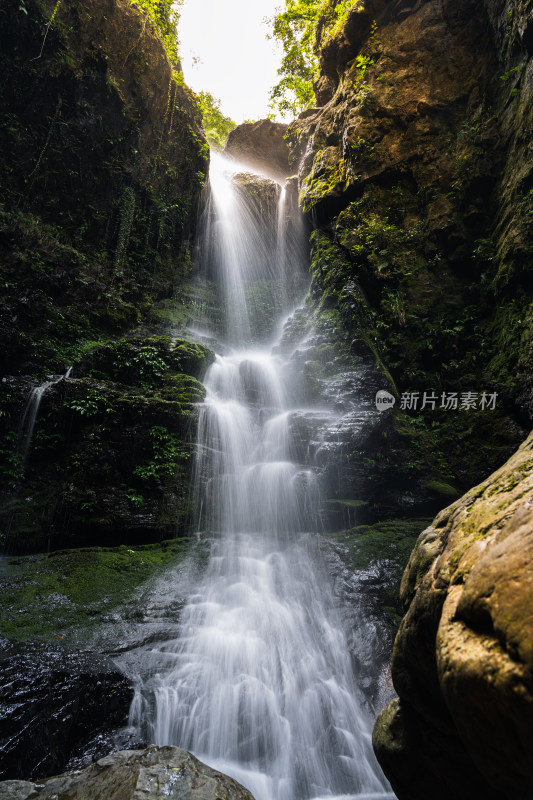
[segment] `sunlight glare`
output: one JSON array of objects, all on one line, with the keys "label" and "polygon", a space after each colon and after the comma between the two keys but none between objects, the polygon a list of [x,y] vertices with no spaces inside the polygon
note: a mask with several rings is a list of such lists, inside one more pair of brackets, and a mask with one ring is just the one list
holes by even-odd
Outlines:
[{"label": "sunlight glare", "polygon": [[266,117],[269,112],[269,91],[278,80],[277,71],[281,58],[274,41],[266,39],[270,29],[264,17],[272,17],[282,4],[281,0],[227,0],[223,3],[218,0],[184,0],[180,13],[179,34],[181,58],[185,81],[195,91],[207,91],[221,101],[222,112],[238,123],[248,120],[256,120]]}]

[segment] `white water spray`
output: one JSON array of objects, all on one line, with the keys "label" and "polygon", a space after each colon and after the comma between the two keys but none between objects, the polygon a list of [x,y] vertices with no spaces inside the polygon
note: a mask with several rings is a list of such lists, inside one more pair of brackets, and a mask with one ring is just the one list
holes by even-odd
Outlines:
[{"label": "white water spray", "polygon": [[[196,489],[201,529],[212,533],[211,552],[205,575],[183,610],[179,638],[162,644],[154,656],[157,672],[147,679],[137,693],[131,712],[132,722],[143,725],[157,744],[177,744],[246,785],[258,800],[308,800],[321,797],[386,797],[386,784],[373,755],[370,738],[370,723],[360,698],[345,637],[331,591],[316,550],[318,486],[312,468],[293,459],[295,448],[291,432],[291,383],[282,359],[267,349],[246,350],[244,283],[253,232],[238,229],[244,224],[242,213],[235,216],[229,175],[212,174],[212,183],[219,202],[225,193],[227,206],[220,210],[221,239],[234,244],[221,257],[225,280],[236,301],[227,305],[233,340],[240,339],[242,347],[216,359],[206,378],[207,397],[200,414],[196,468]],[[273,260],[279,265],[280,242],[274,243]]]}]

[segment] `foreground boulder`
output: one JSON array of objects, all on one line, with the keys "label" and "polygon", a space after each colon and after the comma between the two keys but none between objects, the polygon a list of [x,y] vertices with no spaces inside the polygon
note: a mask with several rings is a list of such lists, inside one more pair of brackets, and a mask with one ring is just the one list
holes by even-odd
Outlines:
[{"label": "foreground boulder", "polygon": [[59,796],[63,800],[139,800],[148,796],[153,800],[253,800],[252,794],[234,780],[208,767],[189,753],[176,747],[163,747],[151,746],[143,751],[121,751],[101,759],[85,770],[52,778],[35,784],[23,781],[8,781],[0,783],[0,800],[56,800]]},{"label": "foreground boulder", "polygon": [[374,746],[379,760],[399,799],[464,800],[471,797],[522,799],[533,797],[533,508],[533,433],[503,467],[438,515],[433,524],[421,534],[402,580],[401,597],[407,610],[394,646],[392,673],[399,699],[392,702],[379,717],[374,732]]},{"label": "foreground boulder", "polygon": [[[0,653],[0,778],[31,778],[52,774],[65,768],[70,756],[85,742],[98,734],[125,724],[133,693],[130,683],[109,659],[93,653],[77,651],[60,645],[27,643],[22,645],[11,645],[3,641]],[[12,797],[8,794],[0,792],[0,797]],[[14,797],[30,796],[15,794]]]}]

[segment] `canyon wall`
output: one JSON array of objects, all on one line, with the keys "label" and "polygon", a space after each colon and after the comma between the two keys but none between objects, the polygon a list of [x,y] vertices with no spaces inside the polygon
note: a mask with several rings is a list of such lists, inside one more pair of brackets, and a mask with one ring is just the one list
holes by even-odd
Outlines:
[{"label": "canyon wall", "polygon": [[[375,750],[400,800],[427,797],[530,797],[532,789],[530,768],[532,666],[530,613],[531,439],[501,468],[531,427],[533,388],[533,300],[531,279],[533,187],[531,132],[533,128],[533,3],[527,2],[436,0],[369,0],[354,5],[341,32],[320,45],[320,77],[315,86],[318,107],[304,111],[286,132],[292,171],[298,174],[300,206],[313,223],[310,304],[319,319],[330,318],[331,332],[374,377],[357,394],[368,402],[378,386],[396,396],[395,407],[374,417],[354,438],[343,478],[330,486],[330,501],[343,494],[361,500],[354,513],[360,525],[350,528],[356,553],[365,555],[368,535],[382,535],[379,521],[388,518],[396,533],[398,523],[437,509],[481,481],[485,481],[441,513],[419,539],[402,581],[403,619],[394,649],[393,681],[400,698],[385,709],[375,731]],[[403,540],[397,536],[373,556],[377,565]],[[494,408],[485,401],[496,394]]]},{"label": "canyon wall", "polygon": [[[127,0],[94,0],[81,4],[8,0],[0,10],[0,56],[2,95],[0,102],[0,155],[1,393],[0,503],[1,539],[9,552],[37,551],[59,546],[157,540],[185,529],[189,518],[191,446],[195,428],[195,403],[204,396],[200,381],[212,356],[206,348],[167,338],[174,331],[165,304],[169,303],[187,318],[188,304],[201,305],[190,279],[192,264],[191,242],[209,154],[197,105],[147,13]],[[32,390],[45,385],[34,429],[30,430]]]},{"label": "canyon wall", "polygon": [[[528,277],[531,256],[532,190],[530,130],[532,126],[531,4],[371,1],[355,5],[341,33],[324,44],[320,53],[321,75],[316,87],[320,107],[305,111],[287,132],[293,170],[298,172],[301,207],[315,223],[312,239],[312,292],[316,304],[339,313],[339,331],[348,332],[360,352],[367,351],[386,377],[381,382],[398,397],[418,393],[417,407],[398,409],[399,402],[373,440],[375,485],[381,484],[390,459],[394,464],[393,484],[410,490],[412,507],[438,501],[438,489],[463,492],[503,462],[524,437],[531,418],[532,376],[531,364],[532,298]],[[480,409],[481,393],[497,393],[496,409],[490,412]],[[467,391],[477,395],[470,408],[460,402]],[[441,408],[455,392],[458,407]]]}]

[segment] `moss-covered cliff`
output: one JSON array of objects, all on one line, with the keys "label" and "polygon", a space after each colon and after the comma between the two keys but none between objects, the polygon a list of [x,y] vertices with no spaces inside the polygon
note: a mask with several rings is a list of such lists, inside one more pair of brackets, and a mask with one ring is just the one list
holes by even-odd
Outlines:
[{"label": "moss-covered cliff", "polygon": [[[8,0],[0,10],[0,241],[2,376],[0,411],[3,433],[0,460],[2,483],[1,516],[4,542],[10,550],[44,549],[56,545],[152,539],[171,536],[187,522],[190,508],[190,451],[195,427],[194,404],[204,396],[200,381],[210,358],[208,349],[154,336],[148,320],[155,302],[171,299],[191,272],[190,240],[209,155],[196,102],[177,70],[149,14],[128,0],[91,0],[83,4]],[[30,403],[33,389],[47,383],[32,432]],[[69,378],[57,380],[73,367]],[[142,335],[133,331],[142,323]]]},{"label": "moss-covered cliff", "polygon": [[[449,492],[467,489],[504,461],[523,437],[532,413],[531,345],[533,297],[529,280],[532,245],[532,162],[529,142],[532,123],[531,6],[527,3],[466,2],[421,0],[409,4],[371,0],[354,5],[342,30],[327,41],[320,54],[321,76],[316,89],[322,106],[305,112],[290,126],[287,136],[294,171],[298,171],[301,207],[313,218],[316,229],[312,239],[312,290],[315,306],[339,312],[339,333],[381,368],[383,387],[397,396],[397,406],[373,437],[369,478],[377,469],[374,492],[382,498],[388,482],[411,487],[417,503],[431,501],[436,509]],[[402,394],[418,393],[417,408],[400,410]],[[498,395],[495,410],[480,409],[482,392]],[[476,408],[460,405],[466,392],[476,394]],[[442,408],[451,392],[457,393],[457,408]]]},{"label": "moss-covered cliff", "polygon": [[[400,697],[384,711],[375,733],[375,748],[399,798],[530,797],[532,789],[530,769],[531,712],[530,535],[530,439],[504,467],[500,467],[524,437],[533,415],[532,331],[533,167],[531,144],[533,97],[533,4],[529,1],[416,0],[408,3],[367,0],[354,4],[342,29],[329,39],[320,52],[321,75],[315,87],[319,107],[306,111],[290,126],[287,137],[294,171],[299,175],[300,205],[313,221],[311,306],[320,320],[333,322],[332,338],[373,369],[373,381],[396,396],[396,407],[369,421],[367,434],[348,455],[344,491],[365,502],[354,510],[355,519],[370,516],[372,544],[379,544],[377,519],[406,517],[435,508],[502,468],[437,517],[420,538],[403,579],[402,598],[407,613],[395,643],[393,680]],[[350,545],[363,535],[358,552],[365,553],[367,527],[352,527]],[[487,396],[496,395],[495,407],[487,407]]]},{"label": "moss-covered cliff", "polygon": [[3,88],[0,109],[0,200],[2,213],[2,367],[11,373],[57,370],[73,355],[65,347],[104,330],[119,330],[135,322],[151,300],[171,292],[177,268],[187,272],[186,243],[207,164],[207,150],[195,101],[172,66],[146,15],[126,0],[107,3],[97,0],[80,5],[65,1],[57,3],[5,2],[0,10],[0,64]]}]

